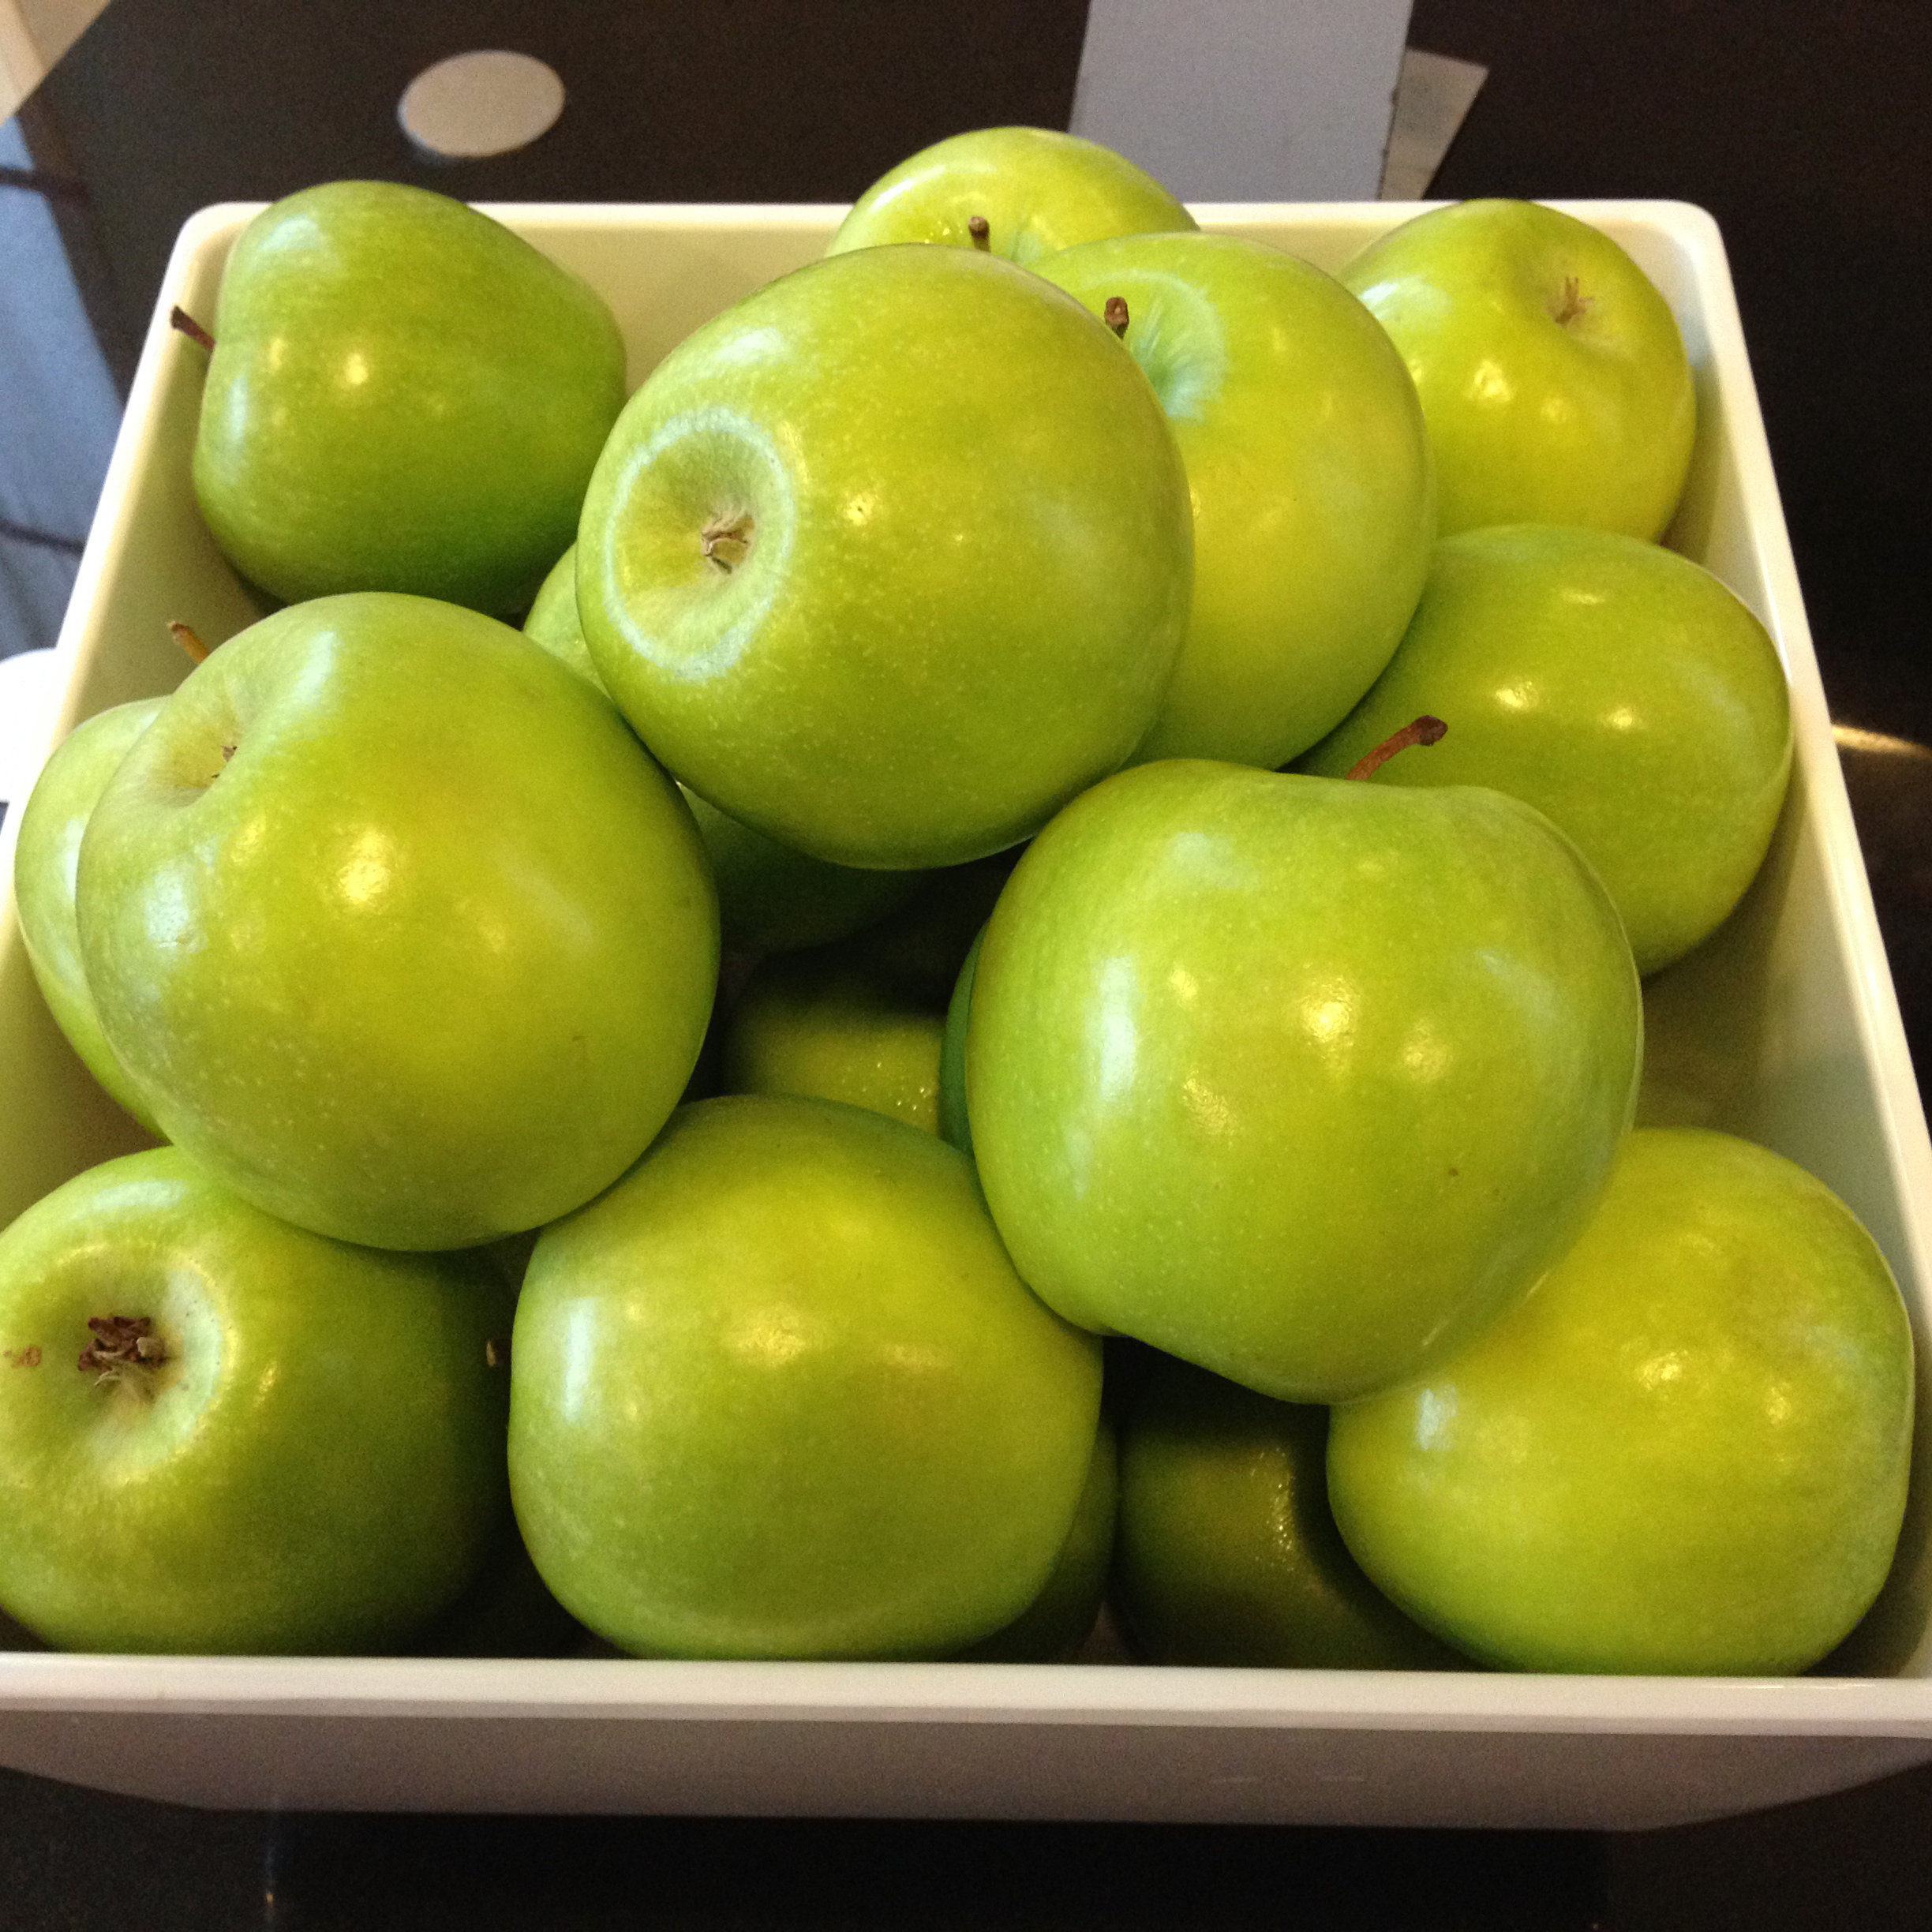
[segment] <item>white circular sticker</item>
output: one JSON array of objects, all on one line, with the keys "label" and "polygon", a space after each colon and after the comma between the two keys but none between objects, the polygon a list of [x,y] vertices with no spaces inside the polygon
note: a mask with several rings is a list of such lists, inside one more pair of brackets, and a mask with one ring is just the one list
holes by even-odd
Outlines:
[{"label": "white circular sticker", "polygon": [[556,122],[567,98],[561,78],[545,62],[526,54],[504,50],[478,50],[446,58],[419,73],[402,95],[397,113],[404,131],[417,146],[436,155],[455,159],[477,158],[511,152],[533,143]]}]

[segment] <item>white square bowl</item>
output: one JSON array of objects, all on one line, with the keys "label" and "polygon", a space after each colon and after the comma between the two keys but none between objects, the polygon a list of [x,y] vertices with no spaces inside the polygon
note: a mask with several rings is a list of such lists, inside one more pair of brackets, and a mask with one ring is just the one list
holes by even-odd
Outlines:
[{"label": "white square bowl", "polygon": [[[1880,1605],[1830,1668],[1862,1674],[1743,1680],[1006,1665],[148,1658],[0,1652],[0,1763],[115,1791],[212,1806],[1095,1818],[1608,1828],[1652,1827],[1810,1796],[1932,1758],[1932,1447],[1920,1451],[1900,1561]],[[1559,204],[1617,238],[1660,285],[1679,316],[1697,374],[1702,417],[1691,482],[1669,541],[1723,576],[1768,624],[1791,676],[1797,743],[1795,782],[1769,862],[1744,906],[1716,938],[1649,990],[1649,1114],[1730,1128],[1795,1158],[1842,1194],[1879,1239],[1905,1291],[1925,1363],[1932,1311],[1932,1155],[1830,732],[1720,237],[1708,215],[1678,203]],[[201,526],[188,480],[203,360],[167,323],[171,304],[209,316],[228,249],[254,208],[227,205],[189,222],[171,258],[57,653],[64,693],[51,736],[110,704],[171,689],[187,668],[164,627],[178,618],[219,642],[258,614]],[[634,382],[698,323],[773,276],[820,254],[841,208],[515,206],[490,211],[601,289],[626,329]],[[14,811],[0,844],[0,1224],[83,1167],[140,1143],[61,1041],[31,979],[11,904]],[[1417,207],[1362,204],[1204,206],[1202,226],[1279,244],[1332,270]]]}]

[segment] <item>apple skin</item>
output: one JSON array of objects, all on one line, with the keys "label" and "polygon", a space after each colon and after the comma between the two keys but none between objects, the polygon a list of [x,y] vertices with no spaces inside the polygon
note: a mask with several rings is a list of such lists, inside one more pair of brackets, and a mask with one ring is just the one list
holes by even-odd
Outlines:
[{"label": "apple skin", "polygon": [[1682,337],[1667,301],[1620,245],[1586,223],[1533,202],[1488,199],[1431,211],[1392,230],[1346,266],[1339,277],[1387,328],[1414,379],[1436,459],[1440,534],[1517,521],[1589,526],[1653,540],[1668,526],[1684,485],[1697,424],[1694,388]]},{"label": "apple skin", "polygon": [[167,1134],[246,1199],[304,1227],[380,1247],[429,1249],[477,1244],[551,1220],[621,1175],[675,1106],[702,1042],[717,976],[716,901],[697,833],[680,797],[608,706],[515,631],[452,605],[378,593],[292,606],[231,639],[193,672],[129,753],[97,803],[81,848],[77,904],[84,959],[105,1030]]},{"label": "apple skin", "polygon": [[942,140],[899,163],[864,191],[844,220],[828,249],[829,255],[890,243],[934,243],[967,249],[975,246],[968,224],[975,215],[988,223],[986,246],[991,253],[1027,266],[1057,250],[1106,237],[1154,230],[1193,230],[1196,224],[1185,207],[1153,178],[1110,149],[1071,134],[1022,125],[977,129]]},{"label": "apple skin", "polygon": [[286,197],[255,218],[237,242],[224,273],[192,471],[196,495],[219,546],[245,577],[286,602],[350,590],[384,590],[436,597],[499,614],[522,608],[571,535],[590,470],[625,399],[625,348],[615,319],[595,290],[498,223],[455,200],[407,185],[339,181]]},{"label": "apple skin", "polygon": [[545,575],[522,626],[525,634],[607,698],[608,695],[597,672],[584,638],[578,608],[575,587],[575,545],[573,541]]},{"label": "apple skin", "polygon": [[1013,845],[1132,752],[1155,717],[1185,627],[1193,554],[1185,480],[1166,422],[1140,370],[1081,305],[1021,268],[968,250],[908,246],[865,249],[816,263],[770,284],[696,331],[668,357],[627,405],[593,475],[581,522],[576,576],[581,620],[599,674],[645,742],[679,778],[728,815],[801,851],[848,865],[899,870],[957,863]]},{"label": "apple skin", "polygon": [[1167,1357],[1153,1357],[1142,1370],[1123,1421],[1114,1604],[1136,1656],[1151,1663],[1241,1668],[1465,1669],[1469,1664],[1395,1609],[1350,1556],[1329,1513],[1324,1468],[1329,1412],[1319,1406],[1281,1403]]},{"label": "apple skin", "polygon": [[1106,1600],[1117,1515],[1118,1460],[1116,1432],[1103,1414],[1097,1428],[1091,1458],[1073,1520],[1046,1583],[1032,1603],[1013,1622],[957,1653],[960,1661],[986,1662],[1043,1662],[1072,1661],[1092,1631]]},{"label": "apple skin", "polygon": [[755,969],[740,993],[727,1026],[724,1045],[724,1084],[726,1092],[814,1096],[863,1106],[927,1133],[938,1133],[942,1017],[908,998],[882,975],[866,972],[837,958],[805,955],[770,959]]},{"label": "apple skin", "polygon": [[21,937],[38,985],[62,1033],[100,1086],[143,1127],[158,1136],[159,1129],[139,1089],[107,1039],[87,979],[80,949],[75,899],[80,846],[95,804],[133,742],[145,730],[165,700],[153,698],[118,706],[83,721],[56,749],[41,772],[23,811],[14,865],[14,895]]},{"label": "apple skin", "polygon": [[[826,944],[863,929],[907,902],[929,875],[922,871],[888,872],[841,866],[808,856],[736,822],[685,788],[684,795],[703,841],[718,893],[723,940],[728,946],[754,953],[788,951]],[[571,545],[548,575],[524,623],[524,632],[608,698],[583,636],[575,592],[575,545]]]},{"label": "apple skin", "polygon": [[1014,1274],[961,1156],[934,1137],[862,1110],[821,1101],[750,1095],[682,1108],[633,1173],[598,1200],[544,1232],[526,1277],[516,1320],[509,1464],[516,1512],[532,1556],[558,1600],[593,1630],[627,1651],[683,1656],[811,1657],[946,1654],[1010,1623],[1038,1597],[1066,1539],[1091,1458],[1102,1376],[1099,1346],[1045,1311]]},{"label": "apple skin", "polygon": [[[384,1254],[304,1233],[247,1206],[173,1148],[133,1155],[88,1171],[32,1207],[0,1237],[0,1597],[11,1614],[56,1646],[117,1652],[347,1653],[394,1648],[456,1599],[483,1562],[507,1515],[504,1453],[509,1375],[489,1346],[509,1335],[513,1297],[484,1270],[459,1259]],[[147,1316],[168,1359],[107,1377],[77,1365],[93,1316]]]},{"label": "apple skin", "polygon": [[1113,296],[1127,302],[1126,346],[1147,373],[1172,426],[1187,474],[1193,516],[1195,583],[1186,639],[1160,713],[1137,758],[1208,757],[1275,768],[1305,750],[1340,721],[1390,660],[1421,593],[1435,534],[1434,470],[1421,410],[1403,362],[1374,318],[1333,277],[1282,251],[1239,238],[1185,233],[1095,242],[1037,263],[1035,270],[1100,315]]},{"label": "apple skin", "polygon": [[983,925],[1019,855],[1009,852],[929,875],[915,899],[893,916],[837,944],[762,964],[751,975],[728,1027],[727,1086],[738,1091],[792,1091],[863,1105],[935,1133],[971,1157],[972,1149],[964,1095],[964,1055],[972,971]]},{"label": "apple skin", "polygon": [[1346,1401],[1415,1374],[1517,1299],[1581,1227],[1630,1119],[1641,1053],[1639,984],[1614,907],[1576,850],[1533,809],[1487,790],[1413,791],[1284,775],[1202,761],[1166,761],[1127,771],[1085,794],[1034,841],[994,911],[977,964],[965,1063],[973,1154],[993,1215],[1024,1279],[1069,1320],[1127,1335],[1282,1400]]},{"label": "apple skin", "polygon": [[1585,529],[1518,524],[1465,532],[1439,545],[1419,608],[1392,662],[1349,718],[1300,763],[1305,771],[1338,777],[1406,721],[1425,712],[1447,721],[1449,732],[1426,756],[1392,758],[1372,782],[1413,786],[1488,785],[1535,805],[1574,840],[1605,883],[1623,919],[1640,972],[1658,971],[1698,944],[1728,915],[1758,871],[1778,820],[1791,766],[1792,738],[1787,682],[1774,646],[1756,617],[1715,576],[1681,556],[1637,539]]},{"label": "apple skin", "polygon": [[1581,1238],[1521,1307],[1421,1382],[1336,1413],[1328,1449],[1330,1494],[1342,1535],[1365,1569],[1411,1615],[1472,1653],[1511,1668],[1655,1674],[1795,1675],[1825,1655],[1864,1613],[1889,1571],[1904,1511],[1912,1425],[1913,1344],[1904,1305],[1876,1244],[1829,1190],[1783,1157],[1724,1134],[1677,1128],[1634,1133],[1600,1208]]}]

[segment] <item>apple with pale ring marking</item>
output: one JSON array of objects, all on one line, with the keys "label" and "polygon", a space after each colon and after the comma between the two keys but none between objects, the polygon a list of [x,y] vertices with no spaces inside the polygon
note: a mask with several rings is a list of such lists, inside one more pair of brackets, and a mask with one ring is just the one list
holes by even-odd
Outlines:
[{"label": "apple with pale ring marking", "polygon": [[26,1211],[0,1238],[0,1604],[45,1639],[64,1647],[116,1651],[350,1653],[405,1643],[462,1592],[504,1526],[507,1340],[513,1297],[485,1266],[465,1258],[388,1254],[305,1233],[247,1205],[174,1148],[118,1159],[84,1173]]},{"label": "apple with pale ring marking", "polygon": [[1141,370],[1080,305],[1022,268],[972,251],[909,245],[863,249],[817,262],[766,287],[696,331],[665,359],[626,407],[593,475],[580,526],[576,580],[582,625],[601,678],[646,744],[684,784],[728,815],[801,851],[848,865],[896,870],[957,863],[1011,846],[1130,754],[1158,712],[1186,623],[1193,546],[1185,475],[1165,418]]}]

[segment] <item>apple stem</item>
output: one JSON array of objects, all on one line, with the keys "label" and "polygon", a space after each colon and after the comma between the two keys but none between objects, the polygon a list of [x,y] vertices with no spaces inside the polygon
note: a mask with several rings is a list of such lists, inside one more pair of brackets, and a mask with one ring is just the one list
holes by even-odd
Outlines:
[{"label": "apple stem", "polygon": [[1104,305],[1103,318],[1107,326],[1119,338],[1124,339],[1129,324],[1129,308],[1124,298],[1117,295],[1108,298]]},{"label": "apple stem", "polygon": [[1564,279],[1561,301],[1550,309],[1552,317],[1559,325],[1567,326],[1586,314],[1592,305],[1592,298],[1581,294],[1578,280],[1575,276],[1567,276]]},{"label": "apple stem", "polygon": [[178,620],[170,620],[167,627],[174,639],[194,665],[201,664],[211,653],[211,649],[190,626]]},{"label": "apple stem", "polygon": [[213,336],[182,308],[177,305],[171,308],[169,318],[170,324],[176,331],[187,336],[211,353],[215,346]]},{"label": "apple stem", "polygon": [[973,248],[982,252],[990,252],[990,225],[984,215],[975,215],[969,218],[968,227]]},{"label": "apple stem", "polygon": [[748,554],[754,528],[754,519],[747,513],[730,519],[717,519],[707,525],[702,534],[702,552],[706,560],[728,575],[741,565]]},{"label": "apple stem", "polygon": [[1448,728],[1443,720],[1425,713],[1402,728],[1358,761],[1344,776],[1349,781],[1367,780],[1396,754],[1413,745],[1434,745],[1445,735]]},{"label": "apple stem", "polygon": [[164,1342],[155,1334],[152,1317],[117,1316],[90,1318],[86,1324],[95,1339],[80,1353],[77,1365],[81,1371],[95,1374],[97,1384],[120,1380],[129,1369],[156,1369],[170,1359]]}]

